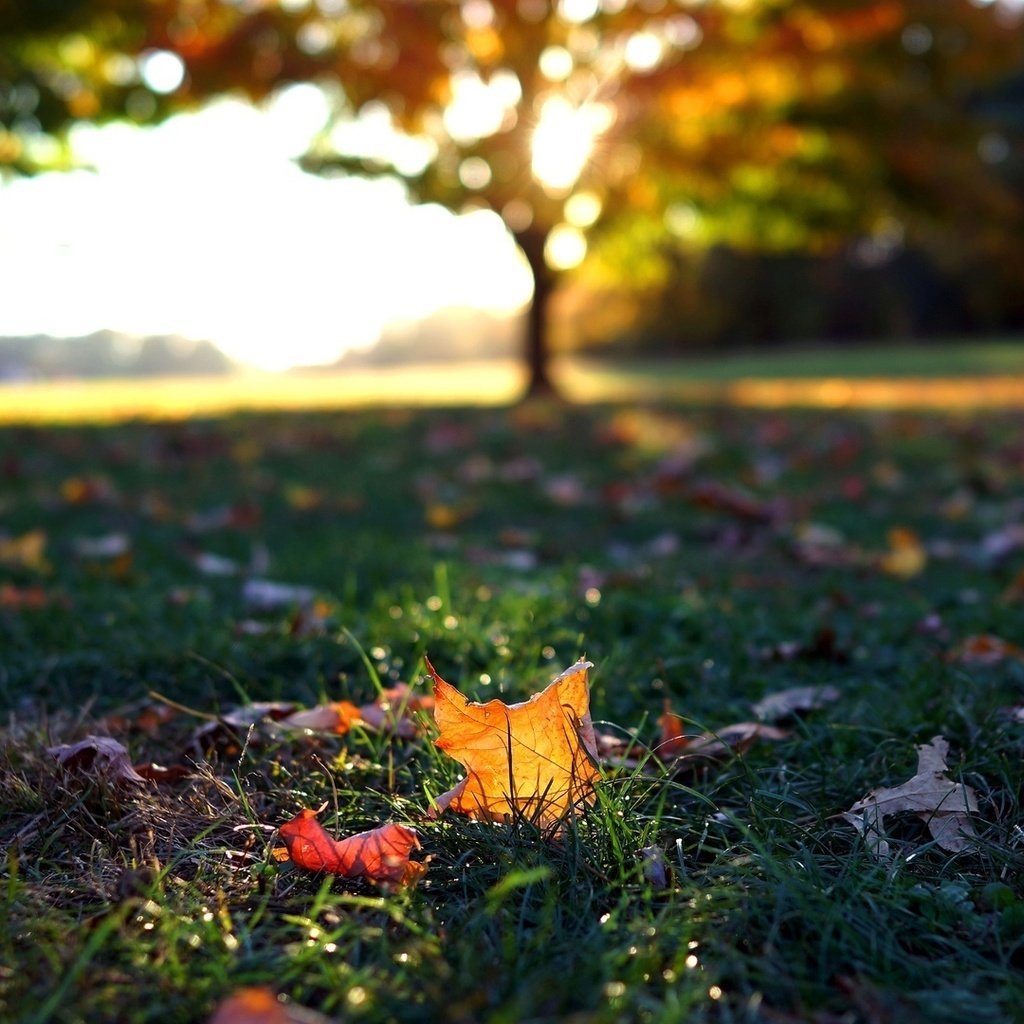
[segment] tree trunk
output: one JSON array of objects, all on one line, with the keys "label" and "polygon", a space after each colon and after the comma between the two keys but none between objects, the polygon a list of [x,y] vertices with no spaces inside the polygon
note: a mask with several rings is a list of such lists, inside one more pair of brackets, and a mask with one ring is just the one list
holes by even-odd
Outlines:
[{"label": "tree trunk", "polygon": [[544,254],[547,232],[539,230],[529,230],[516,235],[516,240],[526,257],[532,273],[534,286],[533,296],[528,310],[524,353],[528,374],[525,398],[557,396],[557,391],[550,373],[551,355],[549,343],[548,322],[550,299],[554,290],[555,278],[545,261]]}]

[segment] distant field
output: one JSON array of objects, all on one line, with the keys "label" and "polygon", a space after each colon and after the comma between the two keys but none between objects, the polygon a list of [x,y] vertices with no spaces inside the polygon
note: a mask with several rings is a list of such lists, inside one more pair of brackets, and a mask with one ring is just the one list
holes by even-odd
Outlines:
[{"label": "distant field", "polygon": [[[643,398],[726,403],[754,407],[951,408],[1024,406],[1024,343],[991,343],[748,353],[686,360],[618,362],[567,358],[559,362],[558,375],[567,396],[574,401],[596,402]],[[507,359],[482,362],[284,375],[249,373],[231,377],[136,379],[9,384],[0,386],[0,422],[99,422],[141,418],[180,418],[242,410],[345,408],[382,405],[419,406],[502,405],[514,400],[521,390],[523,377],[520,365]]]}]

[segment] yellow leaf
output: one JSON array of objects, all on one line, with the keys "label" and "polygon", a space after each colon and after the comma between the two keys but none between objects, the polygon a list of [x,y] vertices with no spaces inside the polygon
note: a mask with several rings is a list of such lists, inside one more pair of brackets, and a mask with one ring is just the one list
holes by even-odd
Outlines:
[{"label": "yellow leaf", "polygon": [[548,687],[525,702],[509,706],[496,699],[483,704],[472,702],[438,675],[428,661],[427,667],[434,681],[435,719],[441,731],[435,745],[466,766],[467,775],[454,789],[436,799],[438,811],[450,809],[474,819],[507,822],[523,817],[542,828],[556,827],[594,800],[594,784],[600,776],[596,768],[597,748],[589,710],[588,670],[592,664],[581,660],[554,679]]},{"label": "yellow leaf", "polygon": [[880,558],[880,566],[886,573],[905,579],[914,577],[921,573],[927,564],[927,553],[919,538],[913,531],[903,527],[895,527],[888,532],[889,551]]}]

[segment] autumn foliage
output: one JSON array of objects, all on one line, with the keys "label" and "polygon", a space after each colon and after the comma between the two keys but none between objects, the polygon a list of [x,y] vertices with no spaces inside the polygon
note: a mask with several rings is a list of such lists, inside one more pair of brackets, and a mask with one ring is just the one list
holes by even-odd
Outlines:
[{"label": "autumn foliage", "polygon": [[321,871],[353,879],[360,878],[380,883],[407,884],[422,876],[425,866],[409,860],[411,851],[419,848],[419,840],[414,830],[403,825],[392,823],[338,841],[331,838],[318,822],[316,811],[305,809],[280,828],[280,834],[291,860],[298,866],[310,871]]},{"label": "autumn foliage", "polygon": [[555,827],[594,801],[594,784],[598,779],[596,742],[589,709],[588,671],[592,664],[581,660],[559,675],[547,688],[527,701],[509,706],[496,699],[483,704],[472,702],[442,679],[428,661],[427,666],[434,682],[435,718],[441,731],[435,745],[465,765],[467,776],[453,789],[435,799],[439,813],[449,809],[475,819],[503,822],[528,820],[543,828]]}]

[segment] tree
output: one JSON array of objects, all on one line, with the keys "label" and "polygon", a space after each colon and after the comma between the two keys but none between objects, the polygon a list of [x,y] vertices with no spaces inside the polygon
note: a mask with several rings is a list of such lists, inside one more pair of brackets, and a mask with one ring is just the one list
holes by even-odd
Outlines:
[{"label": "tree", "polygon": [[671,244],[703,245],[718,241],[769,249],[828,247],[859,233],[876,234],[912,223],[923,233],[940,233],[982,217],[1008,223],[1019,216],[1019,201],[997,185],[976,154],[982,126],[970,102],[975,91],[1021,58],[1019,33],[1004,9],[963,0],[522,0],[99,0],[46,0],[26,14],[14,0],[0,0],[1,75],[8,83],[0,161],[36,128],[51,131],[76,118],[127,116],[146,121],[225,92],[240,90],[256,101],[288,82],[320,82],[336,100],[338,120],[372,118],[384,127],[376,151],[359,151],[342,132],[326,131],[306,156],[309,169],[398,175],[415,201],[439,202],[456,211],[484,207],[499,213],[527,259],[535,280],[526,345],[530,394],[551,391],[547,311],[561,274],[581,261],[589,243],[619,254],[621,264]]}]

